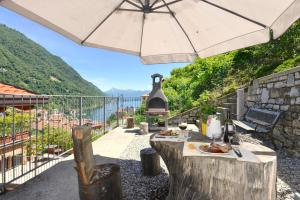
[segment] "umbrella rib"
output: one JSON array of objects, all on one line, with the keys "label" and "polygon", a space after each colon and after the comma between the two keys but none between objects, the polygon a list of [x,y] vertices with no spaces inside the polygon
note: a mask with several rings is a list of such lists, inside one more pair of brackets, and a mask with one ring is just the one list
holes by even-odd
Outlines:
[{"label": "umbrella rib", "polygon": [[155,0],[150,7],[152,10],[153,7],[159,0]]},{"label": "umbrella rib", "polygon": [[169,11],[171,15],[174,19],[183,32],[187,38],[190,44],[193,49],[195,54],[198,55],[196,50],[191,40],[186,32],[176,17],[174,13],[169,7],[166,3],[165,0],[162,0],[162,1],[165,5]]},{"label": "umbrella rib", "polygon": [[141,0],[138,0],[142,7],[144,7],[144,5]]},{"label": "umbrella rib", "polygon": [[[125,0],[126,2],[142,10],[143,10],[143,7],[142,7],[133,2],[129,0]],[[141,5],[143,6],[143,4]]]},{"label": "umbrella rib", "polygon": [[291,7],[297,0],[294,0],[282,13],[278,16],[270,26],[271,28],[277,20]]},{"label": "umbrella rib", "polygon": [[142,54],[142,45],[143,41],[144,27],[146,14],[144,13],[143,13],[142,28],[141,36],[140,45],[140,57]]},{"label": "umbrella rib", "polygon": [[218,5],[206,0],[199,0],[201,1],[215,7],[227,12],[228,12],[234,15],[244,19],[250,22],[255,23],[255,24],[260,26],[264,28],[267,28],[268,26],[255,20],[249,18],[238,13],[223,7]]},{"label": "umbrella rib", "polygon": [[153,11],[158,9],[164,7],[171,5],[178,2],[183,1],[181,0],[177,0],[167,3],[163,2],[166,4],[162,5],[152,8]]},{"label": "umbrella rib", "polygon": [[143,12],[145,11],[133,9],[127,9],[119,8],[118,11],[124,11],[137,12]]},{"label": "umbrella rib", "polygon": [[249,35],[250,34],[252,34],[266,29],[262,29],[260,30],[256,30],[245,34],[234,37],[221,42],[219,42],[203,49],[200,49],[199,52],[206,50],[210,48],[214,47],[223,43],[225,43],[229,41],[231,41],[237,38]]},{"label": "umbrella rib", "polygon": [[119,5],[104,18],[91,32],[84,38],[85,39],[81,41],[82,46],[90,36],[104,23],[113,13],[119,9],[126,0],[123,0]]},{"label": "umbrella rib", "polygon": [[[127,9],[119,8],[118,11],[123,11],[136,12],[140,12],[144,13],[144,11],[142,10],[131,9]],[[164,14],[170,14],[170,12],[164,11],[151,11],[151,13]]]}]

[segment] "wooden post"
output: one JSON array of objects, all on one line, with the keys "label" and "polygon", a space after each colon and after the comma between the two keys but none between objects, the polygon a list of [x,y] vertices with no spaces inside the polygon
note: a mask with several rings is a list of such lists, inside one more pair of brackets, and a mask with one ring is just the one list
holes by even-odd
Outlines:
[{"label": "wooden post", "polygon": [[121,200],[122,198],[121,180],[120,171],[120,167],[116,164],[104,164],[102,165],[98,165],[94,168],[94,172],[93,176],[90,181],[90,184],[86,185],[82,184],[82,183],[79,178],[79,195],[81,200]]},{"label": "wooden post", "polygon": [[91,128],[87,126],[80,126],[82,127],[78,127],[74,128],[72,134],[73,140],[74,146],[73,144],[74,155],[75,161],[77,165],[76,169],[78,172],[80,177],[83,184],[88,184],[95,166],[95,161],[93,157],[92,141],[91,132]]},{"label": "wooden post", "polygon": [[134,118],[132,117],[128,117],[127,120],[127,128],[134,128]]},{"label": "wooden post", "polygon": [[148,132],[148,123],[146,122],[141,122],[140,125],[140,133],[143,134],[148,134],[149,130]]},{"label": "wooden post", "polygon": [[73,145],[74,156],[76,164],[75,168],[78,173],[79,191],[80,200],[117,200],[122,199],[121,181],[120,174],[120,168],[117,164],[113,164],[95,165],[95,161],[93,155],[92,142],[91,131],[91,127],[87,126],[80,126],[73,129],[72,133],[73,141]]}]

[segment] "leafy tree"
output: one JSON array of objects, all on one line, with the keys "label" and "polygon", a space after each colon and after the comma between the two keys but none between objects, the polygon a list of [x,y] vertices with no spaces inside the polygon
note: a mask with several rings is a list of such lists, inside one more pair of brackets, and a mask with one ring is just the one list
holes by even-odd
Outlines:
[{"label": "leafy tree", "polygon": [[22,132],[29,131],[30,127],[30,122],[34,120],[35,119],[35,115],[32,114],[32,115],[27,112],[24,112],[20,110],[11,108],[8,108],[5,112],[0,115],[0,136],[3,136],[4,133],[6,136],[10,136],[14,134],[12,133],[17,133]]},{"label": "leafy tree", "polygon": [[183,68],[176,68],[171,72],[171,76],[164,81],[163,88],[169,100],[170,109],[174,112],[183,111],[194,106],[199,106],[208,99],[214,99],[222,95],[235,91],[237,87],[247,84],[253,79],[291,68],[300,64],[300,20],[297,20],[286,33],[279,38],[268,43],[259,45],[204,59],[199,58],[195,59],[194,63],[188,65]]},{"label": "leafy tree", "polygon": [[46,125],[43,129],[38,131],[36,136],[35,134],[35,130],[33,130],[33,137],[31,137],[31,140],[26,142],[27,154],[28,156],[41,154],[46,151],[48,146],[51,145],[57,145],[58,148],[60,148],[65,151],[71,148],[72,148],[73,143],[71,135],[71,133],[66,130],[62,128],[55,128],[47,126]]}]

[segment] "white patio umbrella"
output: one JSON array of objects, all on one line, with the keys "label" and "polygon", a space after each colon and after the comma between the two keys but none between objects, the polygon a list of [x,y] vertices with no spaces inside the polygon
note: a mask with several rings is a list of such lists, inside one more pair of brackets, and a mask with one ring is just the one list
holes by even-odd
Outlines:
[{"label": "white patio umbrella", "polygon": [[191,62],[195,57],[199,56],[204,58],[233,50],[267,42],[272,38],[277,38],[285,32],[291,24],[300,17],[300,0],[0,0],[1,5],[50,28],[83,45],[102,48],[137,55],[141,57],[143,63],[148,64],[174,62]]}]

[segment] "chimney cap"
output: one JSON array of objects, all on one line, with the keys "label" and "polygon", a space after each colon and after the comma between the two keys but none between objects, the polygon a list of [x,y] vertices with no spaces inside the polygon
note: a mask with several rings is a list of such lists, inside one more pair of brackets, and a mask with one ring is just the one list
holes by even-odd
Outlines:
[{"label": "chimney cap", "polygon": [[150,76],[153,78],[160,77],[162,80],[163,76],[160,74],[156,73]]}]

